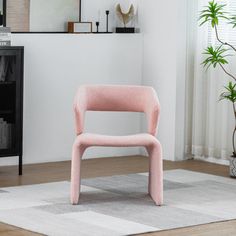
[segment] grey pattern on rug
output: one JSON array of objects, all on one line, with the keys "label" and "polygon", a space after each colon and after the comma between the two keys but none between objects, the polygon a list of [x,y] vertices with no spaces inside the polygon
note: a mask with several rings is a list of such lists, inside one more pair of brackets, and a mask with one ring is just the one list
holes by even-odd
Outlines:
[{"label": "grey pattern on rug", "polygon": [[0,190],[0,195],[2,193],[6,193],[6,191]]},{"label": "grey pattern on rug", "polygon": [[22,228],[47,235],[58,236],[84,236],[109,236],[128,235],[183,227],[209,223],[214,222],[236,219],[236,181],[232,179],[194,172],[182,170],[172,170],[164,172],[164,205],[161,207],[155,206],[153,202],[147,194],[147,189],[148,179],[147,174],[133,174],[121,176],[102,177],[98,178],[82,180],[82,191],[80,204],[76,206],[72,206],[69,201],[70,182],[63,182],[4,188],[0,188],[0,221],[9,224]]}]

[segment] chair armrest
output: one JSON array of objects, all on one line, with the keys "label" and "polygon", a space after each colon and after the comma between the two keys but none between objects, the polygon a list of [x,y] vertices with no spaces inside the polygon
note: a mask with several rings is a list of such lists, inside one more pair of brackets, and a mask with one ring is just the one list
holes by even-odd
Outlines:
[{"label": "chair armrest", "polygon": [[82,85],[78,90],[74,100],[74,105],[73,105],[75,116],[75,120],[76,134],[79,135],[82,133],[83,133],[84,128],[85,112],[86,114],[87,105],[86,90]]},{"label": "chair armrest", "polygon": [[160,116],[160,105],[159,100],[156,93],[154,89],[151,90],[153,91],[149,93],[146,100],[145,111],[147,119],[148,127],[148,133],[149,133],[154,136],[156,136],[159,122]]}]

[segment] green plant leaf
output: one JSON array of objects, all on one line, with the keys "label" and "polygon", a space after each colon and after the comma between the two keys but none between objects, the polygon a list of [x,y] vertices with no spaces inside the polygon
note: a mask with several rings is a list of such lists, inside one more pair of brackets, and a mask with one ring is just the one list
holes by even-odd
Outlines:
[{"label": "green plant leaf", "polygon": [[230,81],[227,86],[224,87],[225,91],[221,94],[219,99],[220,101],[225,100],[227,100],[233,103],[235,103],[236,101],[236,83],[234,83]]},{"label": "green plant leaf", "polygon": [[227,14],[224,10],[224,9],[226,5],[224,4],[220,4],[216,2],[213,0],[208,3],[208,6],[206,6],[205,5],[204,10],[203,9],[200,13],[199,19],[200,23],[200,27],[201,26],[207,22],[211,22],[212,29],[213,28],[219,24],[219,19],[224,19],[229,20],[228,16],[227,18]]},{"label": "green plant leaf", "polygon": [[234,29],[236,26],[236,16],[231,16],[229,19],[229,24],[232,24]]},{"label": "green plant leaf", "polygon": [[207,56],[207,57],[202,63],[203,66],[209,68],[211,66],[213,66],[215,69],[217,65],[223,65],[228,64],[228,60],[227,62],[226,57],[230,56],[230,54],[224,54],[230,49],[224,49],[221,44],[221,46],[220,47],[212,48],[214,47],[210,46],[206,49],[204,50],[203,54]]}]

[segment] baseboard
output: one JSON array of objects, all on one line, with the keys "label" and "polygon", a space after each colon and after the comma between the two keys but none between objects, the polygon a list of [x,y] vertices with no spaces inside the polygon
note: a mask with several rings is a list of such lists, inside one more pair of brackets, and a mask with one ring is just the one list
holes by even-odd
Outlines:
[{"label": "baseboard", "polygon": [[196,156],[195,155],[194,160],[199,160],[212,163],[224,165],[229,166],[229,160],[225,159],[220,159],[213,157],[208,157]]},{"label": "baseboard", "polygon": [[[139,157],[145,156],[138,153],[134,153],[134,154],[121,155],[105,156],[100,156],[86,157],[82,159],[84,160],[101,159],[107,158],[111,158],[134,157]],[[37,161],[33,160],[24,162],[23,165],[41,164],[54,163],[62,162],[71,161],[71,158],[69,157],[58,160],[57,159],[51,160],[46,160],[40,161],[40,162],[36,160]],[[0,167],[11,166],[17,166],[18,164],[18,157],[7,157],[5,158],[0,158]]]}]

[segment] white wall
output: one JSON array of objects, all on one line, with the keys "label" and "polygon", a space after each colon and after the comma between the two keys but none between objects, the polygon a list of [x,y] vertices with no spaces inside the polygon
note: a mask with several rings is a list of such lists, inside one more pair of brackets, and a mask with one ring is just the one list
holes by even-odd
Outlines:
[{"label": "white wall", "polygon": [[186,35],[185,28],[186,20],[185,16],[186,12],[186,0],[180,0],[176,1],[168,0],[164,1],[160,0],[151,0],[147,1],[142,1],[141,4],[142,13],[140,17],[141,27],[144,35],[143,72],[143,84],[153,86],[157,91],[161,105],[161,118],[158,136],[163,146],[164,154],[164,158],[171,160],[183,159],[184,155],[183,145],[184,143],[184,112],[185,69],[185,45]]},{"label": "white wall", "polygon": [[188,77],[187,76],[187,35],[188,13],[188,0],[179,0],[177,7],[177,19],[176,23],[177,33],[176,45],[177,49],[177,64],[176,87],[176,129],[176,133],[175,137],[176,141],[175,148],[175,160],[180,160],[187,159],[187,156],[185,156],[185,128],[186,118],[185,114],[186,106],[186,93],[187,85],[186,87]]},{"label": "white wall", "polygon": [[[142,78],[142,34],[128,35],[120,35],[116,34],[108,35],[73,35],[61,34],[57,35],[49,34],[12,34],[13,45],[21,45],[25,46],[25,75],[24,98],[24,163],[49,162],[67,160],[71,159],[71,147],[75,136],[74,131],[74,127],[72,105],[74,96],[78,86],[82,84],[131,84],[140,85]],[[122,113],[110,114],[94,114],[88,113],[86,126],[88,131],[110,134],[123,134],[138,133],[140,130],[140,118],[139,114],[126,114]],[[139,148],[122,149],[118,148],[107,149],[103,148],[93,148],[86,153],[86,157],[116,156],[131,155],[139,154]],[[0,159],[0,165],[11,164],[16,164],[17,158]]]}]

